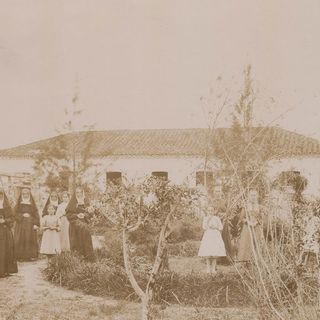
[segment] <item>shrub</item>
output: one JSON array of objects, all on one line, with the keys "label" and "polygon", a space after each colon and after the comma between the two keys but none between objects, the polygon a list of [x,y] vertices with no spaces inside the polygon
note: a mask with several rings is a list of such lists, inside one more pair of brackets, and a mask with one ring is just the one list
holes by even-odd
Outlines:
[{"label": "shrub", "polygon": [[[137,301],[138,299],[129,282],[123,267],[120,266],[111,259],[104,257],[105,251],[101,250],[95,253],[96,257],[96,262],[91,262],[85,261],[80,257],[70,253],[64,253],[54,257],[48,267],[44,272],[48,280],[58,285],[61,285],[70,289],[79,289],[88,294],[111,297],[118,299]],[[215,277],[209,275],[197,273],[193,273],[185,275],[167,271],[161,274],[158,279],[160,284],[156,287],[155,296],[155,302],[159,304],[178,304],[211,307],[239,306],[249,304],[248,295],[239,278],[236,274],[220,274]],[[132,261],[135,275],[140,285],[144,288],[147,282],[150,265],[147,259],[139,257]]]},{"label": "shrub", "polygon": [[216,276],[199,273],[194,273],[183,275],[171,272],[167,272],[162,274],[159,282],[160,284],[155,292],[156,302],[161,303],[165,302],[196,306],[197,307],[224,307],[231,306],[235,307],[239,306],[250,305],[249,297],[239,277],[235,274],[226,274],[220,273]]},{"label": "shrub", "polygon": [[101,249],[97,250],[95,250],[98,257],[104,258],[108,258],[112,260],[116,263],[122,266],[124,265],[122,251],[122,243],[121,234],[117,231],[113,230],[109,228],[105,230],[104,235],[104,243],[105,247]]},{"label": "shrub", "polygon": [[184,242],[187,241],[200,241],[202,237],[203,233],[201,222],[197,219],[190,217],[185,217],[183,220],[177,221],[173,227],[173,232],[170,237],[169,241],[172,243]]},{"label": "shrub", "polygon": [[123,268],[110,259],[106,258],[101,258],[101,252],[99,252],[100,260],[95,262],[89,262],[84,260],[78,256],[71,253],[63,253],[54,257],[44,272],[48,280],[52,282],[66,287],[70,289],[79,289],[88,294],[107,296],[111,296],[115,298],[125,298],[132,293],[131,287]]},{"label": "shrub", "polygon": [[[284,242],[282,238],[275,237],[259,242],[255,250],[254,258],[251,267],[246,269],[242,276],[243,281],[251,295],[251,299],[259,311],[262,319],[307,319],[312,320],[319,319],[318,295],[319,288],[318,277],[318,271],[310,270],[310,266],[301,264],[299,260],[299,256],[301,243],[301,219],[306,209],[300,206],[295,208],[295,212],[296,218],[291,233],[291,237],[286,237]],[[275,230],[271,230],[271,234],[276,234]],[[272,227],[277,228],[275,223]]]},{"label": "shrub", "polygon": [[188,240],[187,241],[178,243],[171,243],[168,245],[168,249],[169,255],[174,256],[192,257],[197,256],[200,245],[200,241]]}]

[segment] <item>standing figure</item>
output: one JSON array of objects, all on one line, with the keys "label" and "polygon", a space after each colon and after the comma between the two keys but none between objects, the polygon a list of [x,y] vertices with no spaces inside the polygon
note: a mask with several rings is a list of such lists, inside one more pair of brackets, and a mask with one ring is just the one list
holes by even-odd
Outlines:
[{"label": "standing figure", "polygon": [[13,212],[7,197],[3,190],[0,190],[0,278],[7,276],[12,273],[17,273],[18,271],[17,264],[14,252],[14,243],[12,231],[11,227],[12,228],[14,220]]},{"label": "standing figure", "polygon": [[93,212],[90,207],[89,204],[85,198],[84,192],[82,188],[78,187],[75,192],[70,201],[66,209],[67,217],[70,223],[69,229],[70,243],[70,247],[71,251],[75,251],[86,258],[90,259],[93,258],[93,246],[92,239],[88,224],[90,219],[90,217]]},{"label": "standing figure", "polygon": [[61,251],[70,251],[69,227],[69,222],[66,216],[66,209],[70,199],[69,200],[69,195],[67,191],[66,191],[62,193],[62,203],[60,203],[57,209],[56,214],[57,217],[60,218],[60,230],[59,235],[60,237]]},{"label": "standing figure", "polygon": [[237,255],[236,262],[248,262],[252,261],[253,255],[253,250],[257,250],[257,246],[259,237],[259,222],[258,218],[260,213],[260,209],[258,201],[258,194],[256,190],[250,190],[248,194],[248,200],[246,208],[242,208],[240,215],[240,220],[242,224],[241,232],[238,240],[237,247]]},{"label": "standing figure", "polygon": [[225,246],[227,257],[231,259],[231,261],[234,257],[234,251],[231,239],[230,225],[229,227],[230,222],[229,218],[227,214],[225,214],[223,221],[223,229],[221,233]]},{"label": "standing figure", "polygon": [[58,193],[56,191],[52,191],[49,196],[45,205],[42,212],[42,217],[48,215],[48,206],[51,205],[53,205],[56,210],[59,204],[59,200]]},{"label": "standing figure", "polygon": [[31,190],[27,188],[23,188],[17,202],[15,209],[15,219],[16,223],[14,231],[15,249],[16,256],[18,261],[26,261],[35,260],[38,256],[38,250],[37,231],[40,225],[40,220],[37,208],[34,200],[31,194]]},{"label": "standing figure", "polygon": [[202,226],[205,231],[199,249],[198,256],[206,258],[207,269],[207,273],[216,273],[216,261],[218,257],[226,257],[226,252],[224,242],[222,238],[221,233],[223,226],[219,217],[215,213],[213,207],[209,207],[206,215],[203,220],[203,224]]},{"label": "standing figure", "polygon": [[61,252],[60,239],[59,235],[60,227],[60,218],[55,215],[56,211],[56,207],[50,203],[47,208],[47,214],[44,218],[42,222],[43,235],[42,238],[40,250],[40,253],[47,255],[48,261],[49,262],[52,256]]}]

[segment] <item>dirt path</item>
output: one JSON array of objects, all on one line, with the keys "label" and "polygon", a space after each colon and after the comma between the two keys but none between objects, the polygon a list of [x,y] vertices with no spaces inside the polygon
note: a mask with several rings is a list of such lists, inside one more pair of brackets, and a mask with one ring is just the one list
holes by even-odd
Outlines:
[{"label": "dirt path", "polygon": [[67,290],[53,285],[42,278],[41,270],[45,268],[46,263],[43,259],[35,262],[21,263],[19,266],[19,273],[8,278],[0,279],[0,319],[12,320],[16,319],[31,320],[49,320],[53,319],[66,320],[83,319],[87,320],[100,319],[125,319],[124,314],[120,318],[115,315],[125,309],[129,311],[131,308],[138,309],[134,304],[126,304],[112,300],[108,300],[101,298],[83,294],[78,292]]},{"label": "dirt path", "polygon": [[[46,266],[45,260],[38,261],[19,264],[19,274],[0,280],[0,320],[96,320],[100,319],[117,320],[140,320],[140,308],[139,304],[113,300],[109,300],[84,294],[80,292],[72,291],[59,287],[55,286],[44,280],[41,272]],[[220,319],[229,320],[256,319],[250,310],[228,309],[205,309],[200,315],[197,309],[190,307],[186,307],[172,306],[160,313],[156,320],[167,320],[171,319],[178,320],[216,320]]]}]

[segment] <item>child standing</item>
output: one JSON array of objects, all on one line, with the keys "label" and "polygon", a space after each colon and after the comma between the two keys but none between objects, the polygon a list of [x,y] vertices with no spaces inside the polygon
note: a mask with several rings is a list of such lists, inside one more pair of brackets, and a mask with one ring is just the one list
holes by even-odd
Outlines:
[{"label": "child standing", "polygon": [[221,232],[223,228],[222,223],[220,219],[215,213],[213,207],[209,207],[206,215],[203,220],[203,228],[205,231],[199,249],[198,256],[206,258],[207,269],[207,273],[211,273],[216,274],[216,261],[218,257],[226,257],[226,252],[224,242],[222,238]]},{"label": "child standing", "polygon": [[49,263],[51,257],[56,254],[61,252],[60,239],[59,235],[60,227],[60,222],[59,218],[55,214],[56,210],[55,206],[50,204],[47,210],[49,215],[44,216],[42,225],[43,233],[41,245],[40,249],[40,253],[47,255]]},{"label": "child standing", "polygon": [[60,229],[61,227],[60,234],[59,232],[60,238],[61,250],[64,251],[70,251],[69,227],[69,222],[66,216],[66,209],[70,199],[69,198],[69,194],[65,190],[62,195],[62,203],[60,203],[57,209],[56,214],[57,216],[60,220],[61,224]]}]

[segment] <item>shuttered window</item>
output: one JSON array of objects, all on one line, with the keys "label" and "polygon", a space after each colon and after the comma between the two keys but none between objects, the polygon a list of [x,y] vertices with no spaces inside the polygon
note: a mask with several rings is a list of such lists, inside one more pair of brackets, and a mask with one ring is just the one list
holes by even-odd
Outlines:
[{"label": "shuttered window", "polygon": [[168,172],[162,171],[154,171],[153,173],[152,171],[152,176],[164,179],[164,180],[168,180]]},{"label": "shuttered window", "polygon": [[118,184],[122,183],[122,173],[117,171],[110,171],[106,173],[106,182],[107,184],[111,183]]},{"label": "shuttered window", "polygon": [[205,171],[207,172],[201,171],[197,171],[196,174],[196,185],[205,185],[205,175],[206,177],[206,183],[207,187],[213,188],[214,184],[214,180],[213,173],[212,171]]}]

